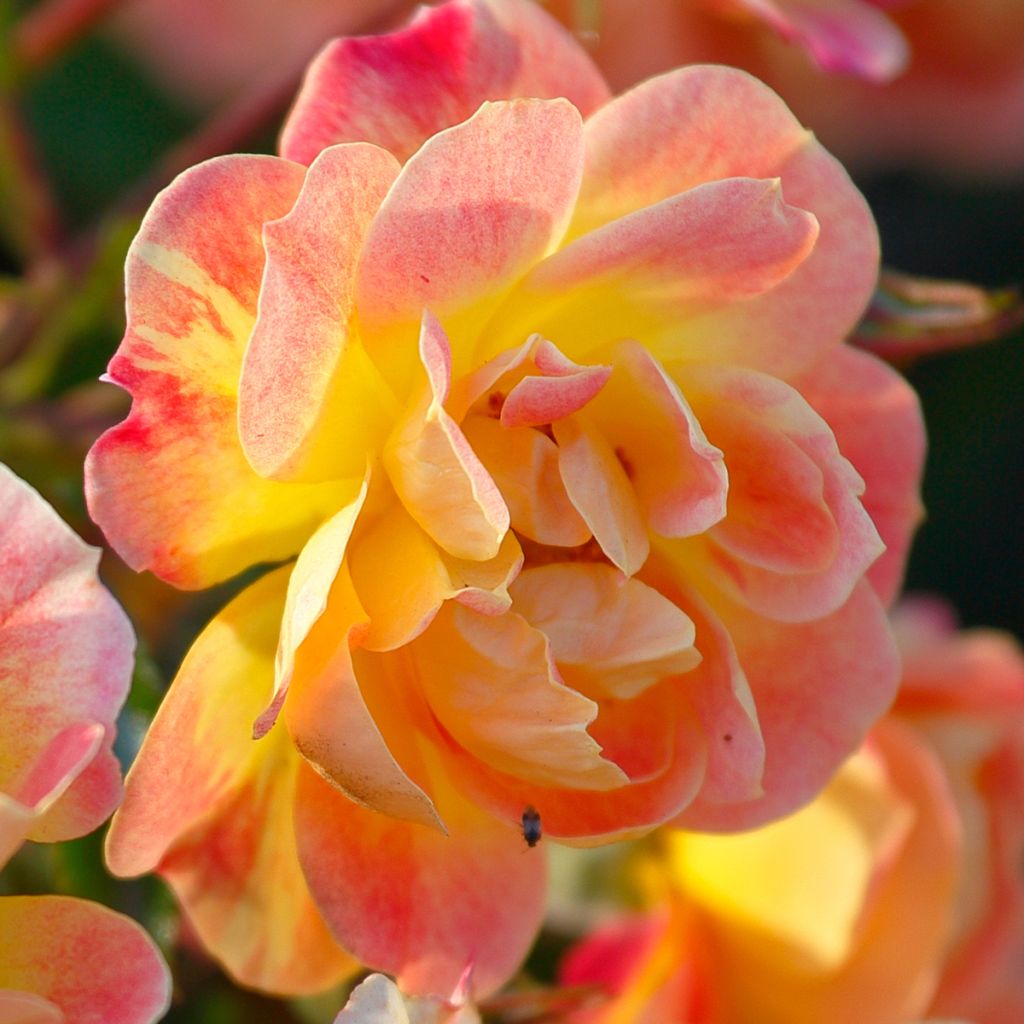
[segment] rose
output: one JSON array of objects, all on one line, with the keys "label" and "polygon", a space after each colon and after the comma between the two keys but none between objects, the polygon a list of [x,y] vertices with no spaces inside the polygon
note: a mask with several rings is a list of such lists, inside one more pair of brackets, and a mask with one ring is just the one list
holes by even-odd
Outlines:
[{"label": "rose", "polygon": [[[120,771],[111,751],[115,719],[127,693],[132,668],[133,634],[125,615],[95,576],[99,552],[82,543],[33,489],[0,464],[0,867],[4,866],[25,838],[49,842],[80,836],[94,829],[109,815],[120,796]],[[116,1024],[146,1024],[161,1017],[169,1002],[170,978],[152,942],[135,923],[103,907],[81,900],[55,896],[6,896],[0,899],[0,1015],[4,1020],[49,1021],[100,1019]]]},{"label": "rose", "polygon": [[185,587],[205,586],[255,563],[293,559],[243,592],[195,642],[141,751],[108,842],[108,863],[120,874],[158,869],[174,886],[201,938],[246,983],[290,991],[323,985],[347,968],[318,915],[358,959],[395,973],[407,991],[447,993],[470,960],[482,993],[512,972],[540,921],[544,861],[518,834],[524,808],[536,807],[545,839],[587,844],[640,833],[670,819],[712,829],[748,828],[810,800],[891,700],[898,669],[881,602],[893,594],[916,517],[923,436],[914,394],[889,368],[841,344],[870,295],[878,266],[874,225],[844,173],[762,85],[722,68],[683,69],[613,101],[585,55],[533,5],[511,2],[453,2],[421,13],[405,33],[332,43],[314,64],[284,132],[281,157],[223,157],[187,172],[155,202],[128,257],[128,332],[109,375],[134,395],[132,415],[95,444],[87,468],[90,511],[127,561]]}]

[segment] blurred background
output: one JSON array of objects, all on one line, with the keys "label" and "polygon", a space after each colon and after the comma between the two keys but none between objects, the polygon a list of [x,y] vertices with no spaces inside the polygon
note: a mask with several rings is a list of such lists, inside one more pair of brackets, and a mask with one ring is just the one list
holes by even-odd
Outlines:
[{"label": "blurred background", "polygon": [[[2,0],[0,7],[0,459],[37,488],[78,531],[96,545],[103,540],[84,514],[82,456],[99,432],[125,415],[125,395],[98,381],[123,332],[122,271],[125,251],[152,196],[183,168],[222,151],[270,152],[307,56],[335,31],[385,27],[405,4],[301,0],[284,4],[245,2],[172,3],[100,0]],[[923,402],[931,446],[924,488],[927,515],[910,560],[907,588],[941,593],[956,605],[964,623],[1004,627],[1024,638],[1022,515],[1024,496],[1024,334],[1019,325],[1002,339],[920,358],[906,369]],[[931,166],[897,164],[852,169],[878,220],[887,267],[999,289],[1024,282],[1024,171],[1002,168],[997,176]],[[290,1006],[240,992],[185,942],[172,948],[179,927],[170,899],[156,880],[116,883],[101,869],[101,835],[71,843],[22,851],[0,882],[0,891],[60,891],[98,899],[140,917],[167,950],[182,992],[168,1022],[330,1020],[340,1003],[338,994]],[[137,577],[108,552],[103,572],[141,633],[140,659],[120,743],[127,760],[194,634],[238,585],[186,596],[147,576]],[[529,966],[540,978],[550,978],[561,941],[553,931],[542,938]],[[594,4],[587,4],[578,24],[595,40]],[[287,7],[290,29],[270,12]]]}]

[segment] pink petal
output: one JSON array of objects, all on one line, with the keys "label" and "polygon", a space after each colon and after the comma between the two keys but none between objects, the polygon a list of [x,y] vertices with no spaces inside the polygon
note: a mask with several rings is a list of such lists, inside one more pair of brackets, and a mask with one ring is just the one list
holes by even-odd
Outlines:
[{"label": "pink petal", "polygon": [[560,673],[570,685],[594,698],[630,699],[667,676],[690,672],[701,660],[694,646],[695,629],[689,617],[670,601],[642,582],[622,575],[606,564],[558,563],[529,569],[518,577],[512,589],[515,611],[547,638]]},{"label": "pink petal", "polygon": [[384,439],[390,395],[351,329],[355,270],[367,229],[400,169],[390,153],[372,146],[355,144],[326,149],[312,165],[293,208],[281,219],[268,221],[262,228],[266,259],[257,317],[243,361],[239,389],[238,425],[242,446],[252,467],[262,476],[289,479],[332,479],[363,474],[368,456]]},{"label": "pink petal", "polygon": [[924,514],[919,494],[926,447],[925,430],[918,398],[906,381],[888,366],[866,353],[844,347],[805,373],[796,383],[799,390],[830,424],[843,455],[850,460],[866,484],[861,501],[887,548],[869,570],[869,578],[885,603],[892,602],[900,588],[911,539]]},{"label": "pink petal", "polygon": [[592,62],[568,33],[535,5],[521,0],[457,0],[420,11],[406,30],[383,36],[339,39],[329,44],[313,63],[282,134],[281,151],[285,157],[309,164],[326,147],[339,142],[368,141],[384,147],[404,161],[431,136],[472,116],[484,101],[526,97],[551,98],[566,96],[586,115],[609,98],[608,89]]},{"label": "pink petal", "polygon": [[821,228],[813,252],[778,286],[744,303],[733,303],[686,321],[676,342],[679,353],[695,358],[734,361],[787,374],[838,344],[857,321],[873,292],[878,266],[878,241],[870,211],[840,165],[804,130],[772,91],[741,71],[724,67],[690,66],[647,81],[609,103],[588,120],[586,128],[587,157],[577,214],[569,233],[574,237],[702,184],[729,177],[780,178],[786,203],[814,215]]},{"label": "pink petal", "polygon": [[498,769],[542,785],[566,785],[592,790],[607,790],[626,781],[619,768],[602,757],[600,747],[586,730],[597,714],[597,704],[564,684],[555,668],[546,636],[512,611],[497,617],[483,616],[456,606],[447,606],[412,649],[417,680],[430,709],[447,735],[470,753]]},{"label": "pink petal", "polygon": [[279,992],[310,993],[336,983],[353,965],[332,940],[310,896],[297,859],[292,818],[295,773],[300,762],[282,728],[254,743],[250,724],[268,702],[273,686],[273,654],[286,596],[288,566],[268,574],[239,595],[204,630],[185,659],[148,732],[126,782],[124,803],[115,815],[106,842],[107,865],[116,875],[131,876],[156,870],[168,880],[205,948],[242,984]]},{"label": "pink petal", "polygon": [[545,884],[545,861],[542,851],[527,849],[517,828],[490,818],[451,791],[438,805],[450,830],[448,835],[387,817],[350,802],[309,769],[301,771],[296,797],[296,829],[304,872],[329,922],[343,944],[368,966],[397,975],[400,988],[409,994],[448,997],[471,964],[474,994],[479,998],[493,991],[513,974],[532,942],[542,919]]},{"label": "pink petal", "polygon": [[851,74],[873,83],[883,84],[898,76],[906,67],[909,57],[908,44],[897,26],[868,0],[737,0],[728,0],[732,5],[746,10],[769,25],[785,39],[804,47],[823,71]]},{"label": "pink petal", "polygon": [[[100,905],[83,900],[56,896],[11,896],[0,899],[0,989],[32,993],[60,1011],[56,1018],[37,1001],[23,1002],[20,1009],[30,1009],[29,1015],[3,1019],[34,1024],[65,1021],[69,1024],[101,1021],[105,1024],[151,1024],[162,1017],[170,1005],[171,977],[154,943],[137,923]],[[16,1002],[0,993],[0,1018]]]},{"label": "pink petal", "polygon": [[424,307],[443,317],[482,299],[485,308],[493,308],[509,285],[554,248],[563,236],[578,193],[583,157],[582,127],[579,112],[565,100],[517,100],[486,104],[467,121],[431,138],[407,163],[381,207],[367,237],[357,279],[357,306],[363,328],[392,323],[418,323]]},{"label": "pink petal", "polygon": [[262,479],[251,469],[238,440],[236,395],[244,350],[255,321],[257,297],[263,268],[262,225],[289,212],[302,184],[303,168],[269,156],[226,156],[209,161],[184,173],[154,201],[129,252],[126,269],[128,330],[110,365],[109,378],[133,394],[133,409],[126,421],[106,432],[90,451],[86,467],[86,491],[90,512],[121,556],[136,570],[148,569],[177,586],[199,588],[231,576],[253,563],[278,561],[294,554],[319,520],[337,507],[337,488],[331,485],[281,485]]},{"label": "pink petal", "polygon": [[702,534],[725,516],[728,478],[722,452],[708,441],[704,431],[675,381],[643,346],[627,340],[614,349],[614,372],[608,385],[588,408],[587,417],[598,426],[612,445],[628,476],[649,527],[664,536],[681,537]]},{"label": "pink petal", "polygon": [[830,428],[794,389],[779,380],[750,371],[708,366],[688,368],[686,387],[696,412],[711,439],[723,450],[731,478],[726,518],[711,529],[707,571],[718,585],[739,596],[760,614],[791,621],[818,617],[839,607],[884,548],[876,529],[859,499],[864,483],[839,450]]},{"label": "pink petal", "polygon": [[801,624],[783,624],[757,616],[741,606],[721,603],[716,610],[734,642],[739,660],[749,682],[760,722],[766,754],[762,797],[734,804],[713,804],[699,799],[677,820],[680,827],[708,831],[746,830],[790,812],[813,799],[841,762],[861,744],[867,731],[890,705],[899,680],[899,661],[882,606],[867,582],[860,582],[842,608],[824,618]]},{"label": "pink petal", "polygon": [[637,499],[626,472],[608,441],[580,416],[556,422],[552,428],[559,450],[559,470],[569,498],[609,560],[626,574],[631,575],[640,569],[649,553],[649,541]]},{"label": "pink petal", "polygon": [[481,561],[495,557],[509,526],[509,513],[500,493],[459,428],[444,407],[451,378],[450,351],[443,329],[433,316],[425,310],[420,339],[420,357],[428,379],[422,395],[399,420],[384,449],[384,464],[395,490],[412,517],[431,538],[453,557]]},{"label": "pink petal", "polygon": [[126,616],[97,578],[98,551],[82,543],[33,489],[0,464],[0,812],[0,861],[6,860],[24,836],[40,841],[64,840],[90,832],[109,816],[121,797],[120,768],[110,749],[115,733],[114,723],[127,694],[133,665],[134,637]]}]

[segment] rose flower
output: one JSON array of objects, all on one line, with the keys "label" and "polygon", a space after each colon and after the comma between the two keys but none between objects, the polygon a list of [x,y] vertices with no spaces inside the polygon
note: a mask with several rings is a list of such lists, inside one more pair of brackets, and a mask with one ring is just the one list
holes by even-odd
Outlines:
[{"label": "rose flower", "polygon": [[844,172],[767,88],[739,71],[701,66],[670,73],[614,100],[582,49],[537,6],[517,0],[460,0],[422,11],[402,33],[332,42],[314,63],[284,130],[280,157],[224,156],[187,171],[155,201],[128,256],[128,331],[108,374],[134,396],[130,417],[96,442],[87,464],[89,510],[126,561],[182,587],[205,587],[256,564],[279,563],[217,615],[187,657],[133,769],[107,848],[116,873],[158,871],[171,883],[202,940],[245,983],[289,992],[324,985],[348,967],[327,936],[413,993],[446,994],[471,962],[478,996],[509,977],[537,931],[544,892],[544,856],[523,842],[523,810],[534,807],[545,842],[600,844],[677,820],[697,829],[747,829],[809,801],[892,701],[899,667],[885,614],[916,519],[923,436],[915,395],[891,369],[842,343],[874,288],[878,254],[873,220]]}]

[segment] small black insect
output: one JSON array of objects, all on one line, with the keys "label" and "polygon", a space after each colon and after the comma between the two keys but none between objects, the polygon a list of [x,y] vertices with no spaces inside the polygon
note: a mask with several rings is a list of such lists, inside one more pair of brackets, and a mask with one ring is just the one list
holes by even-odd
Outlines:
[{"label": "small black insect", "polygon": [[533,848],[540,840],[542,836],[541,818],[540,815],[532,805],[528,805],[523,811],[521,819],[523,837],[530,848]]}]

